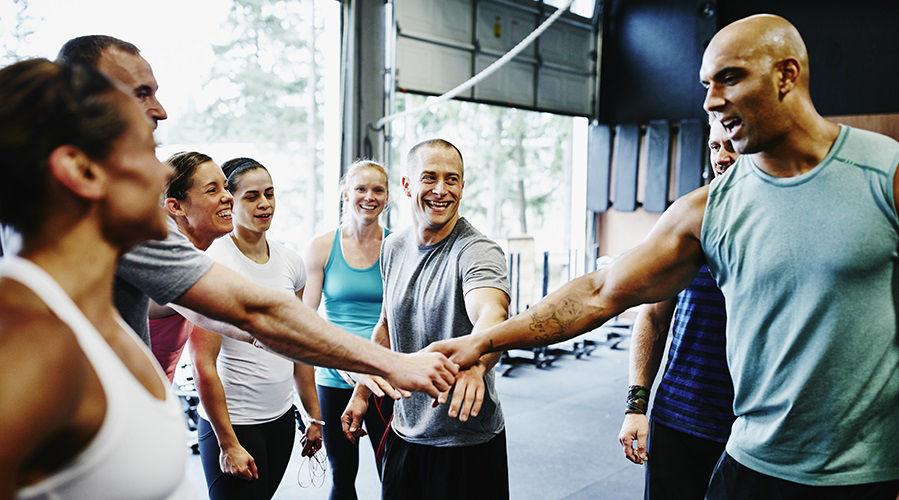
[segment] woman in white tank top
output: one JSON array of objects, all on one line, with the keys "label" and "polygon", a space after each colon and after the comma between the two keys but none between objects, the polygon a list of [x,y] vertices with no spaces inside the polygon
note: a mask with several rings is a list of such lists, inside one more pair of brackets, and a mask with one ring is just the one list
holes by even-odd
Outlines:
[{"label": "woman in white tank top", "polygon": [[[200,397],[199,447],[210,499],[266,500],[272,497],[280,484],[290,458],[295,435],[293,397],[295,384],[305,409],[313,419],[307,427],[302,455],[313,455],[322,445],[322,422],[312,366],[293,362],[252,345],[196,328],[190,340],[196,384]],[[259,284],[301,297],[306,279],[304,264],[296,253],[266,237],[275,211],[274,187],[270,174],[260,163],[248,158],[238,158],[224,163],[221,168],[227,176],[227,187],[234,197],[234,229],[232,233],[215,241],[206,251],[214,260]]]},{"label": "woman in white tank top", "polygon": [[0,71],[0,168],[4,175],[0,188],[0,222],[12,226],[24,236],[20,257],[5,256],[0,271],[0,498],[107,499],[190,498],[192,489],[185,479],[186,452],[183,420],[178,403],[149,351],[121,319],[112,302],[112,283],[118,255],[133,244],[166,236],[165,218],[158,204],[164,182],[171,171],[156,160],[152,126],[133,97],[124,94],[93,69],[37,59],[22,61]]}]

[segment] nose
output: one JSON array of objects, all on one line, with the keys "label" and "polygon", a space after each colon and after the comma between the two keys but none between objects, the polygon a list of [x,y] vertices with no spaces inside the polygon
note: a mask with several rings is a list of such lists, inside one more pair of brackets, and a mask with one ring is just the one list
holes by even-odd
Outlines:
[{"label": "nose", "polygon": [[156,122],[167,119],[167,113],[164,108],[158,100],[155,95],[150,98],[150,102],[147,110],[147,114]]},{"label": "nose", "polygon": [[708,87],[703,104],[703,108],[708,112],[712,112],[720,108],[724,105],[725,101],[721,95],[717,85],[713,82]]},{"label": "nose", "polygon": [[221,203],[226,204],[233,204],[233,195],[226,189],[222,191]]},{"label": "nose", "polygon": [[446,192],[446,187],[445,180],[441,179],[438,179],[433,188],[433,192],[438,195],[441,195]]}]

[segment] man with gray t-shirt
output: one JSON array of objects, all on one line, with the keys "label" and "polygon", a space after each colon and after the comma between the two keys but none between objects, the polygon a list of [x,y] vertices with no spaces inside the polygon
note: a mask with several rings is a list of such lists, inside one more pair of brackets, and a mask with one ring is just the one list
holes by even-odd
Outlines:
[{"label": "man with gray t-shirt", "polygon": [[[413,227],[389,235],[382,246],[381,263],[384,293],[381,319],[374,329],[373,340],[400,352],[417,352],[435,341],[466,335],[501,322],[508,317],[509,288],[503,251],[459,216],[458,209],[464,184],[462,156],[451,143],[437,139],[418,143],[408,154],[406,175],[402,180],[404,191],[413,203]],[[503,417],[494,384],[494,367],[499,355],[487,355],[470,369],[459,373],[453,389],[437,398],[440,404],[450,400],[449,406],[438,406],[424,394],[415,394],[396,402],[391,426],[382,444],[382,498],[508,498],[508,471]],[[359,422],[367,407],[369,390],[359,383],[343,417],[344,430],[351,440],[360,434]]]}]

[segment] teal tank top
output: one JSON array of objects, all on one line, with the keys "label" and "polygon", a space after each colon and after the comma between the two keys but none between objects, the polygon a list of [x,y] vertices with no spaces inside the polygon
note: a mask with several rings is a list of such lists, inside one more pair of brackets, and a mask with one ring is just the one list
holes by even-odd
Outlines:
[{"label": "teal tank top", "polygon": [[899,161],[899,143],[872,132],[842,126],[837,140],[821,163],[802,175],[782,179],[765,174],[747,154],[711,185],[702,227],[701,243],[710,268],[726,298],[727,320],[726,351],[735,391],[734,410],[736,417],[726,449],[734,459],[753,470],[789,481],[822,486],[899,480],[899,374],[899,255],[899,220],[894,206],[893,181]]},{"label": "teal tank top", "polygon": [[[380,258],[372,266],[362,269],[354,268],[348,265],[343,255],[340,240],[340,227],[336,230],[329,257],[324,268],[324,279],[322,292],[324,311],[328,320],[350,333],[369,339],[380,316],[383,291],[380,269]],[[315,367],[316,384],[334,388],[352,388],[334,369]],[[390,233],[385,229],[385,236]]]}]

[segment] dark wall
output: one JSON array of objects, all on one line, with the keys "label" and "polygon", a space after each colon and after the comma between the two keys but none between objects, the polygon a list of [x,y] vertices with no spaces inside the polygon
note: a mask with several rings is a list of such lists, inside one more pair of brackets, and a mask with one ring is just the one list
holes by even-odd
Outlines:
[{"label": "dark wall", "polygon": [[[703,48],[717,29],[748,15],[766,12],[781,15],[796,25],[807,44],[810,55],[812,98],[823,115],[899,113],[899,93],[896,82],[899,77],[899,38],[895,24],[899,16],[899,1],[891,0],[817,0],[757,0],[749,1],[721,0],[714,2],[699,0],[606,0],[603,19],[603,45],[600,96],[600,123],[643,123],[656,119],[678,120],[705,116],[701,108],[704,92],[698,81],[698,74]],[[708,17],[701,14],[704,3],[715,6],[715,15]]]},{"label": "dark wall", "polygon": [[715,19],[700,15],[700,0],[607,0],[603,16],[603,29],[599,118],[602,124],[640,123],[655,119],[700,118],[704,116],[701,106],[704,95],[698,75],[704,43],[714,34],[716,28]]},{"label": "dark wall", "polygon": [[783,16],[797,27],[809,50],[812,99],[820,113],[825,115],[876,114],[899,112],[899,37],[897,33],[899,16],[899,0],[856,0],[851,2],[830,0],[811,1],[807,0],[755,0],[742,2],[736,1],[719,2],[718,24],[722,27],[736,20],[753,14],[768,13]]}]

